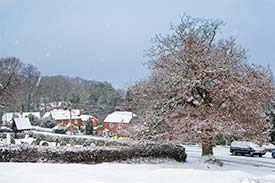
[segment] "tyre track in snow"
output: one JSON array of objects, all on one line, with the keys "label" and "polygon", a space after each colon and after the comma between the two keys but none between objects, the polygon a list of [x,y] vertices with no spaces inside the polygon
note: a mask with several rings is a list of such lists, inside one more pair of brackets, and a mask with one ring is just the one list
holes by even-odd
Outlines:
[{"label": "tyre track in snow", "polygon": [[[220,160],[225,163],[232,164],[244,165],[245,166],[262,167],[269,168],[275,171],[275,160],[273,164],[273,162],[259,161],[258,159],[254,159],[257,161],[254,161],[250,159],[246,160],[237,158],[233,158],[235,157],[233,156],[229,158],[217,156],[215,156],[217,160]],[[194,159],[200,158],[200,155],[196,154],[197,155],[191,154],[193,153],[189,151],[189,153],[187,150],[187,161],[189,157],[190,158],[196,158]],[[274,159],[269,159],[272,160]]]},{"label": "tyre track in snow", "polygon": [[237,159],[233,159],[223,158],[217,157],[217,159],[222,161],[222,162],[234,164],[244,165],[246,166],[261,167],[270,168],[274,170],[275,172],[275,163],[267,162],[259,161],[243,160]]}]

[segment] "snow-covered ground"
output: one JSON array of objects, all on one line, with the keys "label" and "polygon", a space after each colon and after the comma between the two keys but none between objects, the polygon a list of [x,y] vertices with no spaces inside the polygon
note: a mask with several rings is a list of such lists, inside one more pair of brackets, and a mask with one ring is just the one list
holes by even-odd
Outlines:
[{"label": "snow-covered ground", "polygon": [[115,183],[164,183],[169,182],[200,183],[204,182],[205,183],[209,182],[214,183],[275,183],[275,175],[262,175],[262,176],[250,174],[244,171],[238,170],[231,171],[207,170],[194,169],[181,167],[178,163],[170,162],[171,163],[157,164],[125,164],[107,163],[96,165],[52,164],[35,164],[25,163],[21,164],[15,163],[10,163],[0,164],[0,182],[7,183],[15,183],[20,182],[25,183],[37,183],[35,182],[44,183],[69,183],[74,182],[85,183],[89,183],[93,182],[98,183],[106,183],[110,182]]},{"label": "snow-covered ground", "polygon": [[107,182],[122,183],[142,183],[146,182],[151,183],[158,183],[171,182],[175,183],[179,182],[190,183],[205,183],[209,182],[214,183],[275,183],[275,159],[271,158],[270,153],[266,154],[263,158],[253,157],[231,156],[227,147],[219,147],[215,148],[216,157],[225,163],[222,167],[215,165],[207,164],[203,163],[200,157],[200,147],[196,145],[194,146],[186,146],[188,155],[187,162],[185,163],[181,163],[171,160],[166,160],[160,163],[143,163],[137,164],[115,163],[106,163],[95,165],[67,164],[42,164],[20,163],[0,163],[0,183],[15,183],[19,182],[36,183],[34,182],[45,183],[55,182],[62,183],[75,183],[73,182],[86,183],[94,182],[99,183]]},{"label": "snow-covered ground", "polygon": [[58,137],[66,137],[81,138],[89,139],[100,140],[108,140],[109,138],[95,136],[89,135],[71,135],[63,134],[59,134],[48,132],[37,131],[33,131],[33,133],[38,134],[51,136]]}]

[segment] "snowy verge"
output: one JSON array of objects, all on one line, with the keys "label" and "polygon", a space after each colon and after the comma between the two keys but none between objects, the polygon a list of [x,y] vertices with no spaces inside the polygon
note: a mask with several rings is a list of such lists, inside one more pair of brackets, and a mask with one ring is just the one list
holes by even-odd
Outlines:
[{"label": "snowy verge", "polygon": [[186,168],[182,167],[182,163],[170,162],[171,163],[157,164],[130,164],[108,163],[93,165],[69,164],[43,164],[21,163],[0,163],[0,182],[11,183],[23,182],[32,183],[37,183],[35,182],[44,183],[54,182],[63,183],[88,183],[92,182],[101,183],[165,183],[169,182],[178,183],[250,183],[275,183],[275,175],[256,175],[248,173],[243,170],[220,171],[218,170],[203,170],[192,168]]}]

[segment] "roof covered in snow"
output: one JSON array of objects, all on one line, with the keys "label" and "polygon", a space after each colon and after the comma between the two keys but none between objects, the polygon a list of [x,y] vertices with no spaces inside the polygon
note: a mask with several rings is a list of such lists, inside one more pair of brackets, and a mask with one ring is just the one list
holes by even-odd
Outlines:
[{"label": "roof covered in snow", "polygon": [[81,115],[80,117],[82,121],[88,121],[90,119],[95,118],[91,115]]},{"label": "roof covered in snow", "polygon": [[51,110],[51,111],[44,114],[43,117],[44,118],[51,117],[55,120],[62,120],[71,119],[69,118],[74,119],[81,119],[80,114],[80,110],[70,110],[72,111],[68,110],[56,109],[55,110]]},{"label": "roof covered in snow", "polygon": [[14,118],[14,120],[17,130],[27,130],[32,129],[31,122],[30,124],[29,118]]},{"label": "roof covered in snow", "polygon": [[131,121],[133,117],[137,117],[136,116],[133,112],[123,111],[116,111],[110,114],[105,118],[104,122],[120,123],[129,123]]},{"label": "roof covered in snow", "polygon": [[13,112],[11,113],[5,113],[2,117],[2,121],[5,122],[11,122],[14,116],[15,117],[23,118],[27,117],[31,114],[35,116],[40,119],[41,118],[40,113],[41,112],[22,112],[24,113],[17,112]]}]

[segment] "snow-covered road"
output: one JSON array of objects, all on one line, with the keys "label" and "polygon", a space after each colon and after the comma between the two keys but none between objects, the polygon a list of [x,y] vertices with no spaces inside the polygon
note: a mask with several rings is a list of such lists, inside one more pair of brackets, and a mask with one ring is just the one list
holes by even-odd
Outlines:
[{"label": "snow-covered road", "polygon": [[[257,171],[262,172],[267,172],[274,173],[275,175],[275,159],[271,158],[271,153],[267,152],[263,157],[254,156],[256,157],[244,156],[233,156],[229,151],[229,147],[218,146],[214,148],[214,151],[215,157],[223,162],[225,168],[237,167],[241,167],[245,169],[249,172],[253,172]],[[190,163],[194,163],[200,159],[201,153],[201,149],[199,145],[188,145],[184,147],[186,147],[186,151],[188,155],[188,158],[187,158]]]}]

